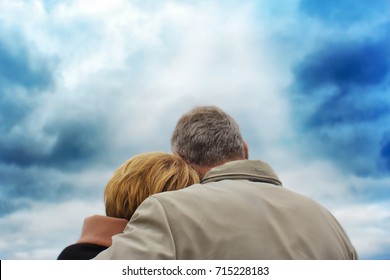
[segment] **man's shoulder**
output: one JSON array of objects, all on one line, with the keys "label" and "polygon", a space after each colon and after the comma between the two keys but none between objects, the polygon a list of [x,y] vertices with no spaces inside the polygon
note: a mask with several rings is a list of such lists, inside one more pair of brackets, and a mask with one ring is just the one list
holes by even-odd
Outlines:
[{"label": "man's shoulder", "polygon": [[[200,204],[205,205],[209,202],[213,201],[213,205],[217,201],[221,201],[222,197],[230,196],[232,197],[239,192],[238,188],[230,189],[232,188],[227,187],[227,181],[219,182],[213,182],[202,184],[201,183],[195,184],[179,190],[163,192],[161,193],[155,194],[150,197],[151,200],[157,200],[153,203],[159,202],[164,208],[169,205],[173,207],[181,207],[186,208],[191,206],[189,205],[198,205]],[[230,180],[233,182],[235,180]]]},{"label": "man's shoulder", "polygon": [[151,196],[158,199],[165,199],[177,197],[184,197],[190,195],[195,195],[198,193],[203,193],[207,188],[207,186],[203,184],[194,184],[189,186],[182,189],[170,191],[163,192],[155,194]]}]

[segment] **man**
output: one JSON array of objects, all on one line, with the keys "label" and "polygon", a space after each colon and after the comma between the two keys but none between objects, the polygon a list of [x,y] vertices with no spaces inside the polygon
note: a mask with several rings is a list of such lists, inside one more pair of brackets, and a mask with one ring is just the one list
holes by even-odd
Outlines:
[{"label": "man", "polygon": [[172,151],[193,166],[202,179],[200,184],[196,184],[182,190],[157,194],[146,199],[135,212],[123,233],[113,237],[112,246],[98,255],[96,259],[286,259],[356,259],[356,253],[346,234],[333,216],[323,207],[309,198],[283,188],[279,179],[272,169],[265,162],[248,160],[248,148],[241,135],[239,127],[233,118],[215,106],[196,107],[180,118],[171,138]]}]

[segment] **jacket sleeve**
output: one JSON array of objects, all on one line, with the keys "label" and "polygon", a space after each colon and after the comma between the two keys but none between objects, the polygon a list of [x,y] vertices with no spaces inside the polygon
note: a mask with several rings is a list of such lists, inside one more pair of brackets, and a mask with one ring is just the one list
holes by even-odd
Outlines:
[{"label": "jacket sleeve", "polygon": [[151,196],[142,203],[133,215],[123,232],[112,237],[112,245],[107,249],[96,256],[95,260],[106,260],[110,259],[123,260],[127,259],[132,260],[176,259],[174,240],[171,232],[167,215],[163,206],[157,198]]}]

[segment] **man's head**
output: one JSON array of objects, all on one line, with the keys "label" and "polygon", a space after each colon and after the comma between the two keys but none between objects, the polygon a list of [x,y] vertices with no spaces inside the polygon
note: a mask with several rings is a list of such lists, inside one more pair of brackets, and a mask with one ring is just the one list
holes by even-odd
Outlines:
[{"label": "man's head", "polygon": [[172,152],[179,155],[196,169],[202,176],[211,168],[222,164],[229,161],[248,158],[248,148],[241,135],[237,122],[230,116],[222,110],[214,106],[203,106],[196,107],[181,117],[178,122],[172,134],[171,143]]}]

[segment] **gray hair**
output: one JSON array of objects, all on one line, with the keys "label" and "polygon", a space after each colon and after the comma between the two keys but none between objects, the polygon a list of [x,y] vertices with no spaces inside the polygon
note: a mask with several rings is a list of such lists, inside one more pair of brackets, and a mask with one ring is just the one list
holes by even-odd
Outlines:
[{"label": "gray hair", "polygon": [[218,166],[221,162],[229,161],[235,159],[245,159],[245,153],[244,142],[237,122],[229,115],[222,110],[215,106],[200,106],[193,109],[180,118],[173,132],[171,139],[171,146],[172,152],[177,154],[191,164],[195,164],[202,167]]}]

